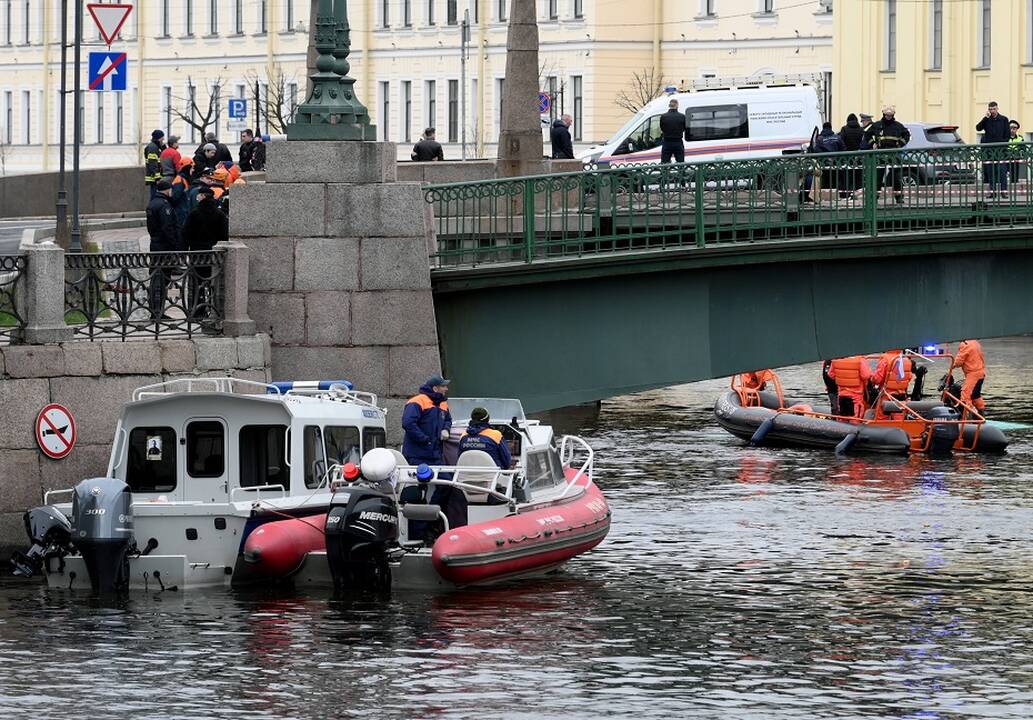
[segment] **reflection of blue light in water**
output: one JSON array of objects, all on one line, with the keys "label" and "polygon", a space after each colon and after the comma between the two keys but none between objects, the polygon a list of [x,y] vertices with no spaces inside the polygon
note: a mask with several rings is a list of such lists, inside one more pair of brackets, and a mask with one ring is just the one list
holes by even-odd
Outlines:
[{"label": "reflection of blue light in water", "polygon": [[928,471],[924,471],[919,474],[919,481],[923,489],[927,491],[934,491],[941,493],[947,491],[946,478],[946,473],[942,472]]}]

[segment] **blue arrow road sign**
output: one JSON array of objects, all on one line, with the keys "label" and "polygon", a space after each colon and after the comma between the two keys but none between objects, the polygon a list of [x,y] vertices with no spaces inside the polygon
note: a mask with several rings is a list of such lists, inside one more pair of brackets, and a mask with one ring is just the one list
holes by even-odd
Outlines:
[{"label": "blue arrow road sign", "polygon": [[229,109],[228,114],[231,119],[245,119],[247,116],[247,99],[229,99]]},{"label": "blue arrow road sign", "polygon": [[125,91],[127,87],[127,53],[115,52],[90,52],[88,60],[89,78],[89,90],[104,91]]},{"label": "blue arrow road sign", "polygon": [[540,114],[545,114],[550,112],[552,102],[549,94],[545,92],[540,92],[538,95],[538,106]]}]

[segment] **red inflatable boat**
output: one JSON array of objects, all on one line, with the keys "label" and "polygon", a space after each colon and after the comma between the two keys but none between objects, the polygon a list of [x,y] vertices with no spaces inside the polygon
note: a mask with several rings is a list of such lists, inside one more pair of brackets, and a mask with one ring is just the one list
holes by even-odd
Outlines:
[{"label": "red inflatable boat", "polygon": [[[610,525],[610,509],[600,489],[585,475],[572,488],[570,498],[496,520],[457,528],[442,535],[434,544],[432,556],[434,568],[441,577],[458,585],[477,584],[545,571],[595,547],[607,536]],[[568,476],[576,475],[575,471],[567,469]]]},{"label": "red inflatable boat", "polygon": [[285,578],[293,574],[303,563],[308,553],[325,550],[325,534],[326,514],[266,522],[249,534],[243,546],[243,556],[248,577]]}]

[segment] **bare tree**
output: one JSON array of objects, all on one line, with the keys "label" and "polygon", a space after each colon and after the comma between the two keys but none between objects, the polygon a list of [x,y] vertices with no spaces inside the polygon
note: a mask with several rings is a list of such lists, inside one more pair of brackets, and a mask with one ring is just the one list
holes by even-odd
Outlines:
[{"label": "bare tree", "polygon": [[170,108],[173,115],[188,126],[197,130],[203,139],[206,133],[217,124],[219,115],[219,104],[222,100],[221,96],[224,83],[222,78],[217,78],[209,85],[206,99],[200,99],[192,79],[188,75],[186,87],[195,89],[188,98],[174,97],[174,106]]},{"label": "bare tree", "polygon": [[292,123],[300,100],[298,96],[300,89],[295,75],[285,75],[281,65],[276,65],[263,93],[261,79],[256,73],[246,77],[249,96],[255,104],[256,132],[263,131],[278,134],[285,134],[288,125]]},{"label": "bare tree", "polygon": [[622,90],[617,96],[615,101],[618,106],[634,114],[651,101],[661,96],[668,84],[661,74],[656,72],[655,68],[648,68],[634,73],[631,81],[627,90]]}]

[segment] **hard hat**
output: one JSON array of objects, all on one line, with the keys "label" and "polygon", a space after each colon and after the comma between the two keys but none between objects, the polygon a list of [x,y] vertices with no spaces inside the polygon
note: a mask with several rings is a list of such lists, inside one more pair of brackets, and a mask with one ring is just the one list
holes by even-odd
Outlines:
[{"label": "hard hat", "polygon": [[361,471],[366,480],[376,483],[389,481],[396,469],[397,465],[394,454],[388,448],[378,448],[368,451],[361,461]]}]

